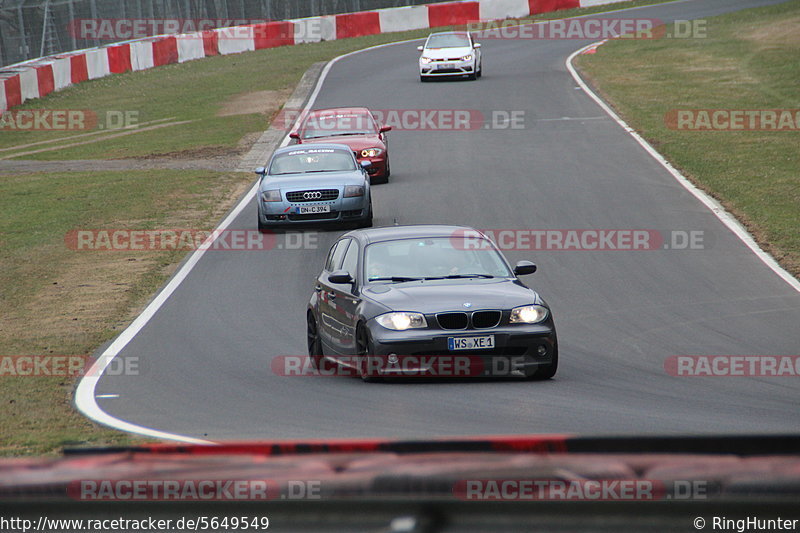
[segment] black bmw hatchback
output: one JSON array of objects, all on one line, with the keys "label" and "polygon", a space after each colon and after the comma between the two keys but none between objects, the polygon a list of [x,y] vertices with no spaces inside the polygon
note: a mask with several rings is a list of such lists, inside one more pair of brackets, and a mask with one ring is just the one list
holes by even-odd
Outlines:
[{"label": "black bmw hatchback", "polygon": [[513,269],[491,240],[477,230],[462,226],[434,225],[410,225],[357,230],[344,234],[331,248],[322,272],[318,276],[307,310],[307,340],[309,356],[317,368],[326,363],[349,367],[369,381],[384,377],[411,376],[461,377],[476,376],[504,376],[549,379],[556,373],[558,362],[558,341],[551,309],[539,294],[521,282],[517,277],[535,272],[537,267],[529,261],[520,261]]}]

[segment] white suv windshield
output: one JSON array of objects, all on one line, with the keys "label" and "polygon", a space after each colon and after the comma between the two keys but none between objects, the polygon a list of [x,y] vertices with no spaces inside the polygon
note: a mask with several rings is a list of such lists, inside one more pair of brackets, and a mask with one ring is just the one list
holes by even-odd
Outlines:
[{"label": "white suv windshield", "polygon": [[441,48],[464,47],[472,46],[469,39],[466,35],[452,34],[436,34],[430,36],[426,44],[426,48]]}]

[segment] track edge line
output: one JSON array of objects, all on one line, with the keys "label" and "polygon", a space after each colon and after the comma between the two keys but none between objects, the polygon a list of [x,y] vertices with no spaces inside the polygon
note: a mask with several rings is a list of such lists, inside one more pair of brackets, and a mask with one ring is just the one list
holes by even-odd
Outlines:
[{"label": "track edge line", "polygon": [[565,64],[567,69],[583,91],[596,103],[643,148],[657,161],[689,192],[702,203],[731,231],[768,267],[791,287],[800,293],[800,281],[780,265],[769,253],[762,249],[745,227],[715,199],[694,184],[673,166],[640,135],[623,120],[619,116],[615,111],[594,92],[582,78],[573,65],[573,60],[585,50],[603,43],[605,41],[597,41],[574,51],[566,60]]},{"label": "track edge line", "polygon": [[[150,437],[193,444],[216,445],[217,442],[162,431],[131,423],[108,414],[96,402],[96,387],[105,370],[113,360],[150,320],[189,274],[205,253],[206,249],[198,249],[193,252],[169,281],[137,317],[107,347],[77,384],[73,398],[73,403],[79,412],[94,422],[115,429],[129,433]],[[297,120],[304,116],[313,105],[330,70],[336,62],[349,56],[379,48],[421,40],[425,38],[416,38],[372,46],[340,55],[327,62],[320,75]],[[244,195],[218,226],[212,231],[213,239],[209,243],[208,248],[223,230],[228,227],[243,210],[255,195],[258,187],[257,181]],[[287,146],[290,139],[287,133],[278,147]]]}]

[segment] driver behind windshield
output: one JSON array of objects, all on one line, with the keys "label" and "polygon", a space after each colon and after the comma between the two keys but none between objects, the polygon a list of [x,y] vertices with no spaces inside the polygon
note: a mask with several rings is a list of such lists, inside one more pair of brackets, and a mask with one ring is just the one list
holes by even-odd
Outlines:
[{"label": "driver behind windshield", "polygon": [[475,275],[489,277],[505,277],[510,274],[494,249],[472,250],[463,249],[453,246],[450,239],[435,238],[437,239],[406,240],[376,243],[368,247],[366,257],[366,273],[369,280],[388,278],[433,278],[457,275]]},{"label": "driver behind windshield", "polygon": [[342,171],[351,171],[355,168],[351,154],[340,150],[324,150],[312,149],[314,150],[292,152],[276,157],[270,168],[269,175],[276,175],[315,172]]}]

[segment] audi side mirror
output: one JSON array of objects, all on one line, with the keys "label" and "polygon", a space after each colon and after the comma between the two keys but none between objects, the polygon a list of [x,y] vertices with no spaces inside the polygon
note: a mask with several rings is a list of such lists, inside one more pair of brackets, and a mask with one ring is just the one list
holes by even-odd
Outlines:
[{"label": "audi side mirror", "polygon": [[361,167],[364,169],[366,169],[372,166],[372,162],[368,160],[364,160],[360,162]]},{"label": "audi side mirror", "polygon": [[255,170],[255,174],[263,176],[266,172],[266,168],[264,167],[257,167]]},{"label": "audi side mirror", "polygon": [[418,46],[417,49],[418,51],[422,52],[424,49],[424,47],[422,46]]}]

